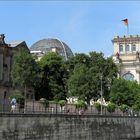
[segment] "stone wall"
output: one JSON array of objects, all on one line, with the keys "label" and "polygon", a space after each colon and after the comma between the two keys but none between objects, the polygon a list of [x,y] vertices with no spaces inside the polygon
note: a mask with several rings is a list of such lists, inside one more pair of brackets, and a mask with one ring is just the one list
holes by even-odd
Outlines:
[{"label": "stone wall", "polygon": [[38,114],[0,114],[0,140],[140,140],[140,118],[138,117],[119,117],[108,116],[76,115],[60,115]]}]

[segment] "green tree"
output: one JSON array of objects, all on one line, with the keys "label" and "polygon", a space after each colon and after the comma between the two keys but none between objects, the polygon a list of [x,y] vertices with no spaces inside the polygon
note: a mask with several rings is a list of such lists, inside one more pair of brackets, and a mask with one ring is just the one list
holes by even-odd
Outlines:
[{"label": "green tree", "polygon": [[87,66],[88,67],[90,63],[90,60],[89,55],[87,55],[83,53],[78,53],[80,54],[76,53],[74,57],[70,58],[67,62],[66,60],[66,64],[67,70],[68,70],[70,75],[72,74],[74,69],[77,64],[80,65],[78,64],[83,64]]},{"label": "green tree", "polygon": [[28,50],[22,49],[20,49],[13,57],[13,63],[11,71],[11,77],[14,84],[17,85],[24,86],[24,95],[26,98],[26,93],[27,87],[35,85],[34,84],[36,79],[38,68],[37,64],[31,55]]},{"label": "green tree", "polygon": [[116,107],[117,106],[113,103],[109,103],[106,108],[107,108],[107,111],[111,113],[115,111]]},{"label": "green tree", "polygon": [[84,100],[78,100],[76,104],[75,104],[77,109],[87,109],[88,106],[87,105]]},{"label": "green tree", "polygon": [[98,110],[98,114],[101,110],[101,104],[97,102],[95,102],[94,104],[95,108]]},{"label": "green tree", "polygon": [[127,81],[123,79],[116,79],[113,83],[112,88],[111,86],[110,98],[111,102],[113,102],[118,105],[120,105],[124,104],[130,106],[130,107],[136,104],[139,99],[138,97],[140,97],[140,85],[138,84],[134,81]]},{"label": "green tree", "polygon": [[68,81],[68,86],[70,93],[69,92],[70,96],[77,96],[82,99],[84,100],[86,96],[86,93],[90,90],[88,89],[89,87],[89,83],[88,85],[89,81],[87,80],[89,80],[87,76],[87,73],[88,69],[85,65],[81,64],[77,64],[75,67],[75,68],[72,75],[71,76]]},{"label": "green tree", "polygon": [[40,87],[38,89],[38,93],[40,98],[45,98],[49,100],[60,100],[65,99],[66,95],[66,86],[65,82],[66,76],[65,72],[66,72],[64,64],[64,62],[63,58],[56,53],[49,53],[45,55],[44,55],[39,62],[39,64],[41,68],[41,75],[42,75]]},{"label": "green tree", "polygon": [[135,97],[135,101],[132,107],[132,108],[134,111],[138,111],[139,113],[140,107],[140,91]]},{"label": "green tree", "polygon": [[102,75],[102,80],[104,97],[105,99],[109,99],[109,93],[110,89],[109,88],[111,85],[114,79],[117,75],[117,68],[116,66],[111,59],[112,58],[104,58],[103,54],[101,53],[91,52],[88,56],[83,54],[78,54],[70,60],[68,61],[70,62],[71,74],[69,75],[68,84],[68,88],[69,94],[73,96],[77,96],[85,100],[89,103],[90,99],[93,98],[99,98],[100,94],[101,86],[101,77]]},{"label": "green tree", "polygon": [[129,106],[125,104],[121,104],[119,107],[122,112],[124,113],[128,111],[129,107]]},{"label": "green tree", "polygon": [[106,100],[110,100],[109,99],[110,88],[114,80],[117,76],[117,72],[118,70],[115,64],[112,59],[112,57],[109,57],[105,58],[103,54],[104,53],[91,52],[89,53],[90,57],[90,69],[92,69],[91,74],[96,75],[96,80],[98,83],[96,87],[99,91],[101,84],[101,75],[102,77],[102,83],[103,91],[103,95]]}]

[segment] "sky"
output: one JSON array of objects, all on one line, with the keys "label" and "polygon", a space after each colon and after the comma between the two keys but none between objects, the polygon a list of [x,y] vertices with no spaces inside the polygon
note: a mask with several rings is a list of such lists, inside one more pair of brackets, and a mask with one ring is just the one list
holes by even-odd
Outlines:
[{"label": "sky", "polygon": [[35,0],[31,1],[24,0],[26,1],[0,1],[0,34],[5,34],[5,42],[20,41],[25,41],[29,48],[36,42],[42,39],[47,38],[58,38],[69,46],[74,53],[85,53],[87,54],[92,51],[100,52],[104,53],[105,56],[109,56],[113,53],[113,49],[111,40],[116,36],[122,36],[127,35],[127,27],[123,24],[121,20],[128,18],[129,28],[129,34],[134,35],[140,35],[140,1],[97,1],[95,0],[91,1],[81,0],[73,1],[75,0],[67,1],[58,1],[60,0],[52,1],[43,1]]}]

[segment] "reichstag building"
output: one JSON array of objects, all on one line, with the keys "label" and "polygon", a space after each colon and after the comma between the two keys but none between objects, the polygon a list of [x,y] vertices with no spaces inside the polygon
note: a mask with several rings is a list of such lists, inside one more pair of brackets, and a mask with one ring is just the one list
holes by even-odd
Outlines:
[{"label": "reichstag building", "polygon": [[119,37],[121,36],[116,36],[112,41],[114,50],[113,55],[113,59],[115,63],[118,67],[119,72],[118,73],[118,77],[121,77],[127,80],[136,81],[140,84],[140,36],[138,35],[128,35],[130,36],[125,36]]}]

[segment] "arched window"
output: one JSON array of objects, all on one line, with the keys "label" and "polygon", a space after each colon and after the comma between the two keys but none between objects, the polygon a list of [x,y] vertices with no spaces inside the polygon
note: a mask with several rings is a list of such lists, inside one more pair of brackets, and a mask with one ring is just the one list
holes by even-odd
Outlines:
[{"label": "arched window", "polygon": [[134,79],[134,75],[130,73],[127,73],[123,75],[123,77],[126,81],[127,80],[133,81]]}]

